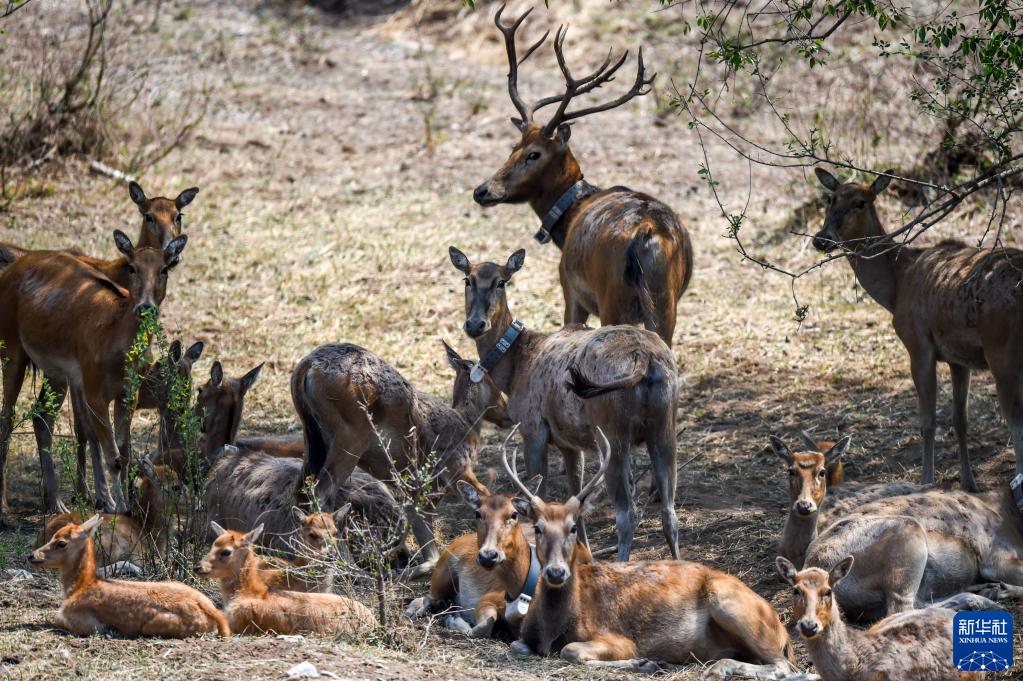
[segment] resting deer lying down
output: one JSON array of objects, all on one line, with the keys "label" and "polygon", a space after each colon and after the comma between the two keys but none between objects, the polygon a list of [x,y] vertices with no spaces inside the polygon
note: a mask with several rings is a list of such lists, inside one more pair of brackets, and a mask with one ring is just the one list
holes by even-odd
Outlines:
[{"label": "resting deer lying down", "polygon": [[196,575],[218,580],[232,630],[239,634],[254,634],[275,633],[279,634],[318,633],[339,635],[350,637],[366,634],[376,626],[376,618],[367,607],[352,599],[332,594],[320,593],[307,593],[279,590],[268,585],[263,576],[263,565],[253,547],[262,530],[262,525],[245,534],[223,529],[214,522],[211,527],[217,535],[210,552],[195,569]]},{"label": "resting deer lying down", "polygon": [[807,548],[818,535],[819,528],[826,528],[852,510],[880,499],[927,490],[929,486],[907,483],[845,483],[841,458],[848,449],[851,439],[848,435],[837,442],[813,440],[803,432],[805,450],[793,452],[777,437],[770,438],[772,448],[785,463],[788,470],[789,513],[784,526],[778,552],[797,565],[803,566]]},{"label": "resting deer lying down", "polygon": [[632,448],[643,443],[647,446],[659,499],[662,530],[672,557],[679,558],[677,517],[674,508],[676,485],[676,442],[674,426],[678,392],[677,368],[670,349],[656,333],[630,326],[610,326],[595,330],[572,325],[550,335],[526,329],[510,314],[505,286],[524,264],[525,250],[515,251],[503,266],[488,261],[474,266],[455,246],[448,249],[453,266],[465,276],[466,334],[475,339],[480,361],[473,370],[481,384],[491,384],[508,396],[507,414],[513,422],[519,422],[526,453],[527,475],[547,477],[547,445],[556,445],[564,456],[571,490],[576,493],[582,487],[583,451],[595,448],[595,428],[604,430],[612,444],[606,484],[615,508],[619,560],[628,560],[638,517],[632,493],[631,468]]},{"label": "resting deer lying down", "polygon": [[[145,457],[140,457],[140,475],[135,481],[138,497],[134,516],[126,514],[101,514],[102,521],[94,537],[95,552],[101,565],[108,567],[130,561],[149,550],[154,550],[161,556],[165,554],[170,535],[173,530],[172,513],[181,487],[175,472],[162,466],[152,466]],[[49,542],[59,529],[71,525],[78,525],[84,522],[82,514],[68,509],[58,500],[59,514],[49,519],[40,534],[36,547],[41,547]],[[102,575],[105,568],[100,568]]]},{"label": "resting deer lying down", "polygon": [[[981,677],[978,673],[957,671],[953,663],[952,636],[953,610],[937,607],[930,607],[889,616],[866,631],[847,626],[843,620],[838,603],[833,594],[854,565],[853,557],[849,556],[838,562],[829,572],[815,567],[798,571],[794,565],[782,556],[777,559],[777,568],[784,580],[793,586],[793,615],[800,633],[805,639],[808,653],[823,681],[972,681]],[[981,610],[999,609],[996,603],[972,595],[971,609]]]},{"label": "resting deer lying down", "polygon": [[490,383],[471,384],[463,400],[452,407],[416,389],[387,362],[364,348],[347,343],[321,346],[299,362],[292,375],[292,399],[303,424],[306,444],[305,464],[300,480],[312,475],[315,481],[315,492],[322,508],[331,508],[339,488],[358,465],[379,480],[388,481],[407,471],[418,471],[421,480],[431,481],[432,489],[419,490],[428,496],[421,511],[415,504],[406,508],[409,522],[424,561],[408,572],[412,580],[430,574],[439,557],[432,521],[433,511],[457,480],[465,480],[483,494],[489,491],[477,480],[473,470],[480,444],[479,432],[484,419],[503,419],[503,398]]},{"label": "resting deer lying down", "polygon": [[[512,498],[499,494],[483,495],[465,481],[458,481],[458,491],[475,512],[476,532],[461,535],[445,547],[431,577],[430,595],[415,599],[404,611],[411,618],[440,613],[449,608],[456,610],[443,620],[446,627],[464,632],[471,638],[486,638],[492,636],[496,623],[503,622],[517,630],[522,618],[517,609],[520,595],[529,580],[534,554],[522,530],[520,519],[529,517],[528,502],[518,497]],[[532,599],[536,576],[527,596]],[[514,605],[506,609],[506,602]]]},{"label": "resting deer lying down", "polygon": [[105,628],[114,629],[126,636],[152,636],[180,638],[206,633],[217,633],[228,637],[231,632],[225,617],[208,598],[196,590],[178,582],[138,582],[101,579],[97,578],[92,535],[103,523],[102,515],[97,514],[81,525],[70,524],[57,531],[48,543],[31,554],[29,561],[34,567],[59,568],[65,599],[55,618],[59,627],[80,635],[100,634]]},{"label": "resting deer lying down", "polygon": [[951,371],[953,390],[953,423],[958,442],[961,486],[966,491],[978,491],[970,463],[967,442],[967,407],[972,369],[990,369],[993,375],[1002,412],[1009,425],[1014,445],[1017,474],[1023,474],[1023,366],[1020,361],[1019,339],[1023,336],[1023,300],[1019,294],[1020,269],[1023,265],[1023,251],[1011,248],[977,248],[949,239],[927,248],[900,246],[885,233],[874,204],[891,180],[890,171],[868,186],[842,182],[820,167],[815,174],[831,195],[823,227],[813,240],[815,248],[828,253],[838,246],[850,252],[848,260],[862,288],[891,314],[893,327],[909,354],[911,373],[917,394],[923,450],[923,483],[934,483],[934,447],[936,424],[937,362],[947,363]]},{"label": "resting deer lying down", "polygon": [[[1023,520],[1008,489],[976,494],[955,490],[927,488],[918,492],[869,500],[855,507],[847,505],[829,526],[821,523],[821,532],[806,546],[804,567],[833,568],[844,556],[855,555],[857,563],[835,591],[839,603],[851,618],[868,620],[926,605],[944,597],[947,607],[957,607],[964,591],[975,591],[991,598],[1023,597]],[[774,438],[774,447],[787,451],[783,443]],[[902,483],[893,483],[894,490],[902,489]]]},{"label": "resting deer lying down", "polygon": [[603,455],[599,472],[575,495],[564,503],[545,502],[532,494],[519,479],[513,465],[508,462],[507,442],[503,452],[504,466],[529,503],[541,573],[538,591],[521,626],[520,640],[512,644],[514,652],[547,656],[559,648],[561,657],[571,662],[643,671],[656,667],[658,662],[684,664],[699,660],[718,660],[704,672],[703,679],[719,679],[735,676],[775,679],[796,671],[792,647],[787,633],[772,606],[735,577],[699,564],[676,560],[603,563],[593,561],[590,552],[578,540],[578,524],[589,510],[589,494],[599,485],[608,467],[609,457]]},{"label": "resting deer lying down", "polygon": [[351,563],[351,557],[346,546],[340,543],[338,529],[351,509],[351,504],[346,504],[333,514],[320,512],[306,514],[296,507],[293,511],[298,526],[297,539],[293,545],[295,556],[289,559],[261,559],[262,578],[270,588],[291,591],[328,593],[332,592],[337,573],[337,561]]}]

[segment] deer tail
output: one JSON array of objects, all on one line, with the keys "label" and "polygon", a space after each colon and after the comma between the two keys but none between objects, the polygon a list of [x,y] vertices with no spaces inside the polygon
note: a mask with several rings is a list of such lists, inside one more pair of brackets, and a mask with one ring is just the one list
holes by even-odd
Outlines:
[{"label": "deer tail", "polygon": [[321,428],[308,402],[307,393],[310,387],[309,382],[308,365],[300,364],[292,374],[291,389],[293,402],[297,413],[302,423],[305,437],[305,458],[302,476],[303,480],[306,476],[318,476],[326,462],[328,447]]},{"label": "deer tail", "polygon": [[566,383],[567,387],[575,394],[582,399],[588,399],[611,392],[635,387],[645,378],[649,370],[649,357],[646,365],[637,369],[631,376],[608,383],[600,384],[587,378],[574,362],[569,368],[570,379]]},{"label": "deer tail", "polygon": [[0,244],[0,271],[12,263],[19,257],[20,253],[14,248],[6,244]]},{"label": "deer tail", "polygon": [[658,325],[658,318],[656,312],[656,305],[651,294],[646,277],[642,259],[643,251],[653,235],[649,230],[635,236],[627,249],[624,276],[626,283],[634,289],[638,297],[641,313],[647,329],[656,330]]}]

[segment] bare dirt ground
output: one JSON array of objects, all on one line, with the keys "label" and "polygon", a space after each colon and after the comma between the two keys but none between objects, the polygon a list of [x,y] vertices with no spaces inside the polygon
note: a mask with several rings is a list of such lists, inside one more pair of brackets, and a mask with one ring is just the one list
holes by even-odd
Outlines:
[{"label": "bare dirt ground", "polygon": [[[204,381],[215,358],[234,376],[265,360],[261,382],[249,395],[243,432],[296,431],[287,383],[293,364],[319,344],[349,340],[378,352],[421,389],[447,396],[451,379],[438,340],[444,337],[468,356],[473,348],[462,335],[462,279],[448,263],[447,247],[454,243],[472,258],[502,259],[525,246],[527,263],[508,292],[514,313],[534,329],[555,329],[562,320],[556,249],[531,242],[536,220],[527,207],[500,206],[484,212],[471,201],[471,189],[501,164],[514,140],[502,53],[482,2],[479,16],[458,19],[456,3],[428,2],[406,7],[366,3],[339,14],[291,11],[254,3],[168,2],[151,44],[161,57],[149,78],[172,99],[177,87],[198,82],[212,91],[211,108],[193,138],[140,179],[147,191],[171,195],[192,184],[202,189],[185,220],[190,241],[161,314],[173,337],[207,342],[195,376]],[[683,555],[738,575],[785,613],[789,604],[772,565],[785,511],[785,472],[766,444],[770,432],[795,440],[799,429],[854,436],[846,478],[867,481],[917,479],[920,471],[915,399],[906,358],[882,308],[865,297],[840,261],[802,281],[799,294],[811,313],[797,325],[786,281],[740,259],[727,239],[716,205],[696,171],[703,154],[684,121],[664,112],[672,63],[687,63],[689,47],[654,3],[605,3],[594,0],[537,10],[532,30],[571,17],[575,58],[594,60],[603,42],[650,45],[647,62],[662,73],[660,94],[576,124],[571,143],[589,181],[602,185],[626,184],[658,196],[675,208],[695,239],[697,270],[682,303],[674,350],[685,383],[678,421],[679,461],[697,458],[679,473],[678,495]],[[15,678],[278,678],[302,659],[346,679],[594,677],[594,673],[551,661],[510,659],[502,642],[475,642],[410,627],[399,650],[314,639],[241,638],[178,642],[75,638],[51,627],[60,592],[52,574],[37,574],[30,580],[0,584],[0,676]],[[122,185],[89,173],[84,163],[62,162],[45,166],[47,190],[0,215],[0,239],[38,248],[78,246],[88,253],[113,255],[110,233],[115,226],[134,234],[138,216]],[[748,166],[714,146],[710,148],[726,200],[741,202],[753,186],[750,238],[757,249],[784,263],[812,262],[808,239],[783,230],[794,208],[818,192],[811,175]],[[858,70],[802,84],[830,102],[835,120],[860,120],[835,132],[859,144],[881,164],[921,155],[927,137],[906,138],[898,115],[885,122],[864,113],[860,95],[874,107],[897,82],[873,72],[856,97],[836,97]],[[24,556],[40,524],[37,465],[30,433],[16,437],[10,492],[19,527],[0,532],[0,568],[25,567]],[[979,482],[988,489],[1006,483],[1013,473],[1012,456],[989,376],[975,378],[970,441]],[[957,474],[946,371],[939,400],[939,471],[953,482]],[[523,87],[538,97],[559,86],[551,53],[544,50],[522,74]],[[649,511],[637,537],[634,559],[666,556],[655,511]],[[442,507],[441,531],[446,539],[469,527],[469,513],[453,498]],[[596,549],[613,543],[613,515],[604,503],[590,524]],[[977,215],[936,230],[931,239],[952,235],[975,238],[983,231],[984,216]],[[501,434],[489,430],[480,469],[497,466]],[[901,207],[886,202],[882,218],[897,221]],[[154,420],[143,414],[136,430],[149,434]],[[27,10],[7,27],[15,36]],[[695,665],[677,678],[697,678]],[[1019,226],[1019,202],[1009,224]],[[559,477],[553,493],[565,494]]]}]

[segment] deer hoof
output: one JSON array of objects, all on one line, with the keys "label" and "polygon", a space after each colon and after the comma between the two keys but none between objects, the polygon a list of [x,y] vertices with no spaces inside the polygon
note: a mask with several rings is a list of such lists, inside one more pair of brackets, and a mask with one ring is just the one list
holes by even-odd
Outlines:
[{"label": "deer hoof", "polygon": [[444,625],[448,629],[462,633],[467,635],[471,630],[471,626],[461,617],[457,615],[450,615],[445,618]]},{"label": "deer hoof", "polygon": [[422,617],[428,612],[429,604],[427,597],[419,597],[410,602],[404,611],[405,618],[414,619]]},{"label": "deer hoof", "polygon": [[533,655],[532,651],[527,644],[520,640],[516,640],[510,644],[510,651],[516,655],[529,656]]}]

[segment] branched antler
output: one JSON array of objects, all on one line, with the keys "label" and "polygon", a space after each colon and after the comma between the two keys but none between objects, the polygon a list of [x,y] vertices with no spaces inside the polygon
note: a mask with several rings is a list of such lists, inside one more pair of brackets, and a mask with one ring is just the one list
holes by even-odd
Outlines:
[{"label": "branched antler", "polygon": [[566,83],[565,91],[561,94],[545,97],[528,107],[518,92],[518,67],[544,43],[549,35],[549,30],[518,59],[515,44],[515,32],[532,11],[532,7],[508,25],[501,23],[501,16],[506,6],[502,5],[495,16],[495,24],[504,37],[509,62],[508,85],[509,95],[513,104],[525,122],[532,122],[536,111],[552,104],[559,105],[553,117],[544,124],[543,133],[550,138],[562,123],[594,113],[616,108],[636,97],[648,94],[657,73],[647,79],[641,47],[638,54],[638,67],[635,81],[629,91],[612,101],[574,111],[566,110],[574,97],[586,94],[614,80],[616,73],[628,59],[628,50],[613,60],[613,50],[609,49],[606,57],[599,67],[587,75],[577,79],[572,76],[563,52],[567,26],[559,26],[554,43],[554,49],[558,64]]},{"label": "branched antler", "polygon": [[596,444],[597,453],[601,463],[599,470],[583,487],[579,492],[574,495],[574,498],[580,502],[584,501],[587,497],[603,480],[610,461],[611,449],[609,441],[602,429],[597,426],[597,430],[604,444],[605,451],[602,451],[598,441]]}]

